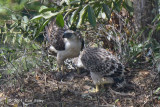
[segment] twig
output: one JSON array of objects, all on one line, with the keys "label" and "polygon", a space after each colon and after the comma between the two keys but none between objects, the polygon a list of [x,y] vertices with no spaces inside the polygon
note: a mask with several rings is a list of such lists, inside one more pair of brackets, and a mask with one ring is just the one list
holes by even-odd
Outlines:
[{"label": "twig", "polygon": [[47,79],[46,72],[44,75],[45,87],[47,83],[46,82],[46,77]]},{"label": "twig", "polygon": [[135,97],[135,93],[122,93],[115,91],[110,88],[109,87],[109,91],[112,93],[114,93],[118,95],[126,96],[130,96]]}]

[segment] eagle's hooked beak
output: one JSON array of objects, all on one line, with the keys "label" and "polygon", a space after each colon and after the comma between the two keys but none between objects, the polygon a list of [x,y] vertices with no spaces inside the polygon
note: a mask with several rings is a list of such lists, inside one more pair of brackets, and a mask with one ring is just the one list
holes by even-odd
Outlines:
[{"label": "eagle's hooked beak", "polygon": [[69,32],[65,33],[64,32],[63,38],[70,38],[72,35],[72,33],[67,33]]}]

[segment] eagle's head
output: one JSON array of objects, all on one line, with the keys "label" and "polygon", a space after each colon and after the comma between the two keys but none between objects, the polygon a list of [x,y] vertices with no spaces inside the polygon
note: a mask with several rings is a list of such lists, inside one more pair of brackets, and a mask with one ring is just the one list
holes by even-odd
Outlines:
[{"label": "eagle's head", "polygon": [[75,32],[71,30],[68,30],[64,32],[63,37],[64,38],[65,38],[69,40],[79,40],[79,34],[78,34]]}]

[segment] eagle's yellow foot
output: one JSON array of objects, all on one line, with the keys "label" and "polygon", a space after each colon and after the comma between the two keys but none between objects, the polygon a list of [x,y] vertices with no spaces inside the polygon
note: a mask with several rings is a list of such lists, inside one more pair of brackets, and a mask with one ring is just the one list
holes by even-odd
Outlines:
[{"label": "eagle's yellow foot", "polygon": [[60,66],[59,68],[58,66],[58,72],[62,71],[61,70]]},{"label": "eagle's yellow foot", "polygon": [[81,69],[77,68],[77,73],[80,74],[80,70]]},{"label": "eagle's yellow foot", "polygon": [[99,92],[99,86],[100,85],[96,84],[96,92]]},{"label": "eagle's yellow foot", "polygon": [[96,88],[94,88],[88,91],[91,93],[95,93],[99,92],[99,85],[96,85]]},{"label": "eagle's yellow foot", "polygon": [[61,70],[64,75],[64,65],[60,66],[62,67],[58,67],[58,72],[61,72]]},{"label": "eagle's yellow foot", "polygon": [[61,66],[62,73],[64,76],[65,71],[64,73],[64,65]]}]

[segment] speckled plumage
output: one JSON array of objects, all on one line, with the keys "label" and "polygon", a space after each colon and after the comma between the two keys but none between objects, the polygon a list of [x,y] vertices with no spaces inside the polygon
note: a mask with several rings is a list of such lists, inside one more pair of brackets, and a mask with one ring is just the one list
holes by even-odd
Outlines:
[{"label": "speckled plumage", "polygon": [[81,53],[79,57],[79,62],[77,63],[82,63],[77,66],[83,67],[91,72],[91,76],[94,83],[94,84],[99,85],[105,83],[109,83],[117,85],[123,82],[124,80],[124,75],[123,70],[124,72],[124,67],[122,63],[110,52],[102,48],[86,48]]}]

